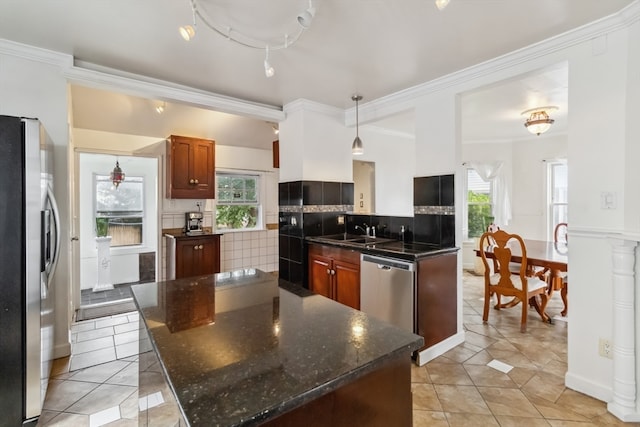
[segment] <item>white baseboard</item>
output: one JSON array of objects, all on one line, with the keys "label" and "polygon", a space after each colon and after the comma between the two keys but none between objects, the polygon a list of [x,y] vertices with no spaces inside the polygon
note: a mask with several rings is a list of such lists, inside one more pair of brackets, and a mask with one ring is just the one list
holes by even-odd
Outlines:
[{"label": "white baseboard", "polygon": [[71,352],[71,348],[70,343],[64,343],[66,344],[62,344],[54,346],[53,356],[55,360],[56,359],[64,357],[70,356]]},{"label": "white baseboard", "polygon": [[624,422],[640,422],[640,412],[638,412],[634,409],[625,408],[615,403],[609,403],[607,407],[608,411],[618,418]]},{"label": "white baseboard", "polygon": [[612,388],[592,381],[583,377],[567,372],[565,375],[565,386],[569,388],[605,402],[612,402],[613,393]]},{"label": "white baseboard", "polygon": [[465,333],[466,332],[462,331],[444,340],[437,344],[418,352],[416,360],[417,364],[421,366],[450,350],[465,341]]}]

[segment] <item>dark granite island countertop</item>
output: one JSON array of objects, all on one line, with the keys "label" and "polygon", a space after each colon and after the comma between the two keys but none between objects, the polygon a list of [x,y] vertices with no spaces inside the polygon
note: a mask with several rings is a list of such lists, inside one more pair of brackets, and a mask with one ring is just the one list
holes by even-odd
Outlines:
[{"label": "dark granite island countertop", "polygon": [[[150,371],[162,376],[176,397],[178,411],[162,410],[163,405],[141,412],[140,425],[152,424],[171,413],[183,416],[188,425],[203,426],[280,425],[281,421],[295,424],[308,419],[308,425],[336,425],[336,418],[345,425],[366,421],[367,425],[382,425],[384,415],[405,419],[393,425],[411,425],[410,354],[424,343],[421,337],[376,320],[360,312],[254,269],[245,269],[226,273],[131,286],[145,327],[141,329],[141,340],[149,338],[153,351],[140,354],[140,398],[153,394],[155,390],[142,384]],[[169,402],[173,396],[164,396]]]}]

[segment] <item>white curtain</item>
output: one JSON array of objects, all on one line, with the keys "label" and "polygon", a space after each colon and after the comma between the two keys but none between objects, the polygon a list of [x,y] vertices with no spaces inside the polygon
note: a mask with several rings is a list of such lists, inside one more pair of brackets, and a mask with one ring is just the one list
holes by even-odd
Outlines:
[{"label": "white curtain", "polygon": [[507,226],[512,218],[511,209],[507,186],[502,169],[504,162],[498,161],[490,163],[470,163],[471,166],[485,182],[490,182],[492,186],[492,198],[494,222],[502,228]]}]

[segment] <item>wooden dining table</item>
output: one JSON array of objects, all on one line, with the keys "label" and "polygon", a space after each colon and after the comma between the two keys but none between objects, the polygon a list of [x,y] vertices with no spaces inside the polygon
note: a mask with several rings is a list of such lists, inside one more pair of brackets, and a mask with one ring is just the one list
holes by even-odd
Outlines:
[{"label": "wooden dining table", "polygon": [[[560,291],[564,306],[561,315],[566,316],[568,312],[567,295],[567,287],[563,280],[563,275],[567,272],[568,266],[568,243],[524,239],[527,255],[527,265],[531,268],[544,268],[547,272],[547,278],[548,288],[547,292],[549,300],[554,291]],[[552,319],[545,313],[546,303],[541,303],[534,297],[530,303],[546,322],[552,323]],[[516,241],[512,240],[513,246],[510,241],[508,244],[512,252],[511,258],[511,262],[518,263],[522,263],[522,254],[519,246]],[[490,258],[494,258],[490,250],[485,249],[485,254]],[[476,255],[480,257],[480,250],[476,249]],[[512,302],[504,306],[516,305]]]}]

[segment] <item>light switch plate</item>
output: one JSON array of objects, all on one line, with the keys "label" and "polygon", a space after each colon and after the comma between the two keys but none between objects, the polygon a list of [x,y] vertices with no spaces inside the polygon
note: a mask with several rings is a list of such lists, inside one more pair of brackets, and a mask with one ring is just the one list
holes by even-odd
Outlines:
[{"label": "light switch plate", "polygon": [[604,191],[606,192],[601,192],[601,208],[604,209],[616,209],[617,207],[616,193],[614,192],[608,192]]}]

